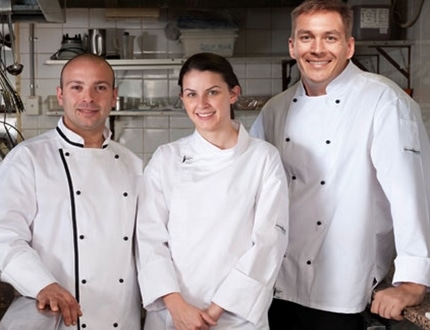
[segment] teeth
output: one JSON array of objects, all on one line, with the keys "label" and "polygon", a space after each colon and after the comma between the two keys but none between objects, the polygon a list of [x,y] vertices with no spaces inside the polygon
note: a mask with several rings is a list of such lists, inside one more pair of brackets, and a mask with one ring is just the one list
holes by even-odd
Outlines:
[{"label": "teeth", "polygon": [[212,115],[212,113],[199,113],[198,115],[201,117],[208,117]]}]

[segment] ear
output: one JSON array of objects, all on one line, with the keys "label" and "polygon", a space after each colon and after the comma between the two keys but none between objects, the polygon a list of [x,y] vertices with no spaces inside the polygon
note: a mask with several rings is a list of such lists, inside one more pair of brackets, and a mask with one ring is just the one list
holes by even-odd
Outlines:
[{"label": "ear", "polygon": [[57,86],[56,91],[57,100],[58,100],[60,106],[63,106],[63,92],[61,87]]},{"label": "ear", "polygon": [[237,101],[241,93],[241,89],[240,86],[236,85],[230,91],[230,103],[233,104]]},{"label": "ear", "polygon": [[289,47],[289,53],[291,58],[296,59],[294,48],[294,40],[290,37],[288,41]]},{"label": "ear", "polygon": [[348,47],[348,51],[347,55],[348,59],[351,59],[353,56],[355,52],[355,39],[352,37],[350,37],[347,41]]}]

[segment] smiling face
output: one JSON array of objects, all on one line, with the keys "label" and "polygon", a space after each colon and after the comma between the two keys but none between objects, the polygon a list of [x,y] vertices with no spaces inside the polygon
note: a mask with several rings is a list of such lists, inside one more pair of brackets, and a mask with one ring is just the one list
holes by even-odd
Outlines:
[{"label": "smiling face", "polygon": [[346,36],[344,24],[339,13],[332,11],[316,11],[303,14],[297,17],[293,36],[289,41],[289,51],[292,58],[296,59],[307,94],[313,96],[326,94],[326,86],[341,73],[347,65],[348,61],[354,54],[354,38]]},{"label": "smiling face", "polygon": [[114,78],[112,70],[104,60],[90,56],[83,56],[67,64],[62,73],[62,87],[57,87],[57,96],[59,103],[64,108],[64,124],[70,129],[84,138],[91,138],[102,135],[105,126],[105,122],[111,110],[115,103],[117,91],[114,87]]},{"label": "smiling face", "polygon": [[206,138],[210,135],[225,131],[230,132],[232,129],[230,114],[230,105],[235,103],[240,93],[240,87],[236,86],[230,89],[228,85],[224,80],[221,74],[210,71],[200,71],[193,68],[183,76],[182,87],[182,92],[180,96],[189,117],[195,125],[198,132]]}]

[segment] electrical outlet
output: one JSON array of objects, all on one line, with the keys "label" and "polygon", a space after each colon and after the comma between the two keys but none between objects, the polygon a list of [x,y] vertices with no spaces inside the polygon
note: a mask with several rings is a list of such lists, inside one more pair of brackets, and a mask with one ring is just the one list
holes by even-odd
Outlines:
[{"label": "electrical outlet", "polygon": [[26,110],[26,114],[31,115],[39,115],[40,113],[40,96],[28,96],[25,110]]}]

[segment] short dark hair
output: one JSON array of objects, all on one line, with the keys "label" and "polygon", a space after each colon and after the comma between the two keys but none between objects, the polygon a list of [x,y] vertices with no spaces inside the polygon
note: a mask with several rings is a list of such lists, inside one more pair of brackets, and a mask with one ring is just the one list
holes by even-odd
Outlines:
[{"label": "short dark hair", "polygon": [[[205,52],[199,53],[193,55],[187,59],[181,68],[179,75],[178,84],[180,87],[180,91],[182,95],[183,89],[183,79],[186,74],[192,70],[203,71],[209,71],[220,74],[230,89],[234,88],[236,86],[240,86],[239,80],[234,72],[233,68],[229,61],[225,57],[212,53]],[[234,114],[233,107],[231,104],[231,111],[230,109],[231,118],[234,119]]]},{"label": "short dark hair", "polygon": [[306,0],[302,3],[291,12],[291,22],[292,24],[291,37],[294,38],[297,17],[303,14],[312,13],[318,11],[324,11],[335,12],[339,13],[343,23],[345,30],[345,34],[347,38],[352,37],[353,19],[353,13],[350,7],[345,3],[339,0]]}]

